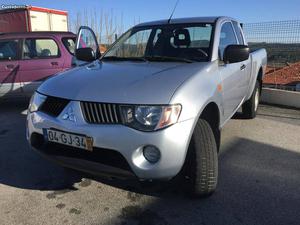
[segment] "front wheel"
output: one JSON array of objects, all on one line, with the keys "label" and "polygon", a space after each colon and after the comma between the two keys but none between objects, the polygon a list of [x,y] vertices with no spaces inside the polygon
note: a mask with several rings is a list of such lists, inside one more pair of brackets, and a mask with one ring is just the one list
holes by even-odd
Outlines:
[{"label": "front wheel", "polygon": [[217,185],[218,171],[218,163],[217,146],[214,134],[209,123],[205,120],[199,119],[195,128],[191,142],[189,147],[188,156],[186,163],[187,167],[187,172],[186,174],[189,187],[188,189],[191,194],[198,197],[203,197],[207,196],[211,194],[215,191]]},{"label": "front wheel", "polygon": [[245,102],[242,106],[242,110],[244,118],[248,119],[252,119],[256,117],[259,103],[260,99],[260,85],[259,81],[256,81],[256,84],[250,99]]}]

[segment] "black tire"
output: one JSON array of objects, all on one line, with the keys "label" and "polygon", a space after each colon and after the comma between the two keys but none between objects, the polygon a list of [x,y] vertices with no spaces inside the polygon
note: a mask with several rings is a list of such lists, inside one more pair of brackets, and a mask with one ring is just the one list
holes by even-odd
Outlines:
[{"label": "black tire", "polygon": [[259,81],[256,81],[255,87],[252,94],[250,99],[245,102],[242,106],[243,117],[246,119],[253,119],[255,118],[257,114],[258,106],[260,98],[260,85]]},{"label": "black tire", "polygon": [[218,174],[218,163],[217,146],[214,134],[208,122],[200,118],[196,126],[189,146],[187,162],[187,171],[186,175],[188,178],[189,192],[194,196],[199,197],[203,197],[211,195],[215,191],[217,186]]}]

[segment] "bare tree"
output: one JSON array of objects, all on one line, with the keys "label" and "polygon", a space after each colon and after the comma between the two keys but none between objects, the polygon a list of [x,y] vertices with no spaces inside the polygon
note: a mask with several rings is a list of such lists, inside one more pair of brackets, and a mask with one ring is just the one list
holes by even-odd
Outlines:
[{"label": "bare tree", "polygon": [[73,30],[75,32],[78,30],[82,23],[81,13],[79,12],[77,12],[75,24],[75,28],[74,26]]},{"label": "bare tree", "polygon": [[99,20],[99,27],[98,27],[99,29],[98,36],[99,34],[98,38],[100,43],[102,43],[102,39],[103,29],[103,10],[101,9]]},{"label": "bare tree", "polygon": [[112,9],[111,10],[110,14],[108,13],[107,12],[104,16],[104,23],[106,36],[106,40],[108,44],[112,44],[114,40],[114,34],[115,34],[117,29],[116,27],[116,23],[114,23],[114,13]]},{"label": "bare tree", "polygon": [[76,33],[78,31],[79,27],[83,25],[91,27],[94,31],[99,43],[106,45],[106,46],[112,44],[117,36],[121,35],[124,31],[124,16],[122,12],[119,16],[115,14],[113,8],[109,11],[104,11],[102,8],[100,12],[95,9],[88,11],[87,9],[83,9],[83,11],[77,12],[75,20],[69,19],[69,21],[73,21],[73,23],[69,24],[70,30]]}]

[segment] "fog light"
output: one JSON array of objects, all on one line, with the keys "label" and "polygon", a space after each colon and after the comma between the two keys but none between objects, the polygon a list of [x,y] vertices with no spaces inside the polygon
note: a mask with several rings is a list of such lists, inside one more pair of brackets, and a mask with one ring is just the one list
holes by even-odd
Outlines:
[{"label": "fog light", "polygon": [[159,149],[154,146],[152,146],[148,145],[150,146],[145,146],[143,150],[143,154],[147,161],[149,161],[151,163],[157,163],[159,160],[161,156]]}]

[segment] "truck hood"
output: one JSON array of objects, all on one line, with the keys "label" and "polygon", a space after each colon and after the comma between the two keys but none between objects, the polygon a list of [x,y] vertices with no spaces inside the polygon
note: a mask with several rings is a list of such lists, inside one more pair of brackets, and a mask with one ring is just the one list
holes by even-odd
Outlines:
[{"label": "truck hood", "polygon": [[204,67],[208,63],[193,63],[189,64],[185,63],[137,62],[104,62],[96,61],[88,65],[78,67],[57,75],[47,80],[39,87],[38,91],[43,94],[68,99],[82,101],[102,102],[113,103],[142,104],[165,104],[169,103],[171,98],[175,91],[184,81]]}]

